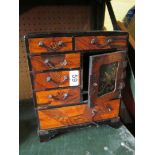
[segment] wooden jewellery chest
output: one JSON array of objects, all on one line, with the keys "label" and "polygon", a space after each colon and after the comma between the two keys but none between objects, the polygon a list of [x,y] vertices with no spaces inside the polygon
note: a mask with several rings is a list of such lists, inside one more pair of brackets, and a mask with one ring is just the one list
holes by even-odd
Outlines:
[{"label": "wooden jewellery chest", "polygon": [[39,127],[38,132],[41,141],[45,141],[51,139],[55,135],[62,132],[66,129],[70,129],[76,127],[115,119],[119,117],[120,100],[121,96],[121,91],[124,87],[125,69],[127,65],[127,55],[128,33],[117,31],[106,32],[100,31],[93,31],[89,32],[67,33],[46,33],[40,34],[36,33],[25,35],[25,41],[30,74],[31,78],[34,102],[38,120]]}]

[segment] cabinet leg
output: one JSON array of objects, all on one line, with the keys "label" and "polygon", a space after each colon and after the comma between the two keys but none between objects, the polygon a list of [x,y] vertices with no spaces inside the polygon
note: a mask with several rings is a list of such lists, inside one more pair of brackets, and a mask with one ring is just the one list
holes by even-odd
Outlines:
[{"label": "cabinet leg", "polygon": [[114,128],[119,128],[122,124],[120,120],[120,117],[116,117],[116,118],[111,119],[109,123],[110,126]]},{"label": "cabinet leg", "polygon": [[42,130],[38,130],[38,134],[40,139],[40,142],[44,142],[48,141],[57,135],[57,132],[55,131]]}]

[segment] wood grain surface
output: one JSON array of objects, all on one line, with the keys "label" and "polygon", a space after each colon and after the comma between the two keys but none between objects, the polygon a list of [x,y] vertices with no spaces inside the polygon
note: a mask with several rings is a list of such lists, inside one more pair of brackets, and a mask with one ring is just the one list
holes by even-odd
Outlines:
[{"label": "wood grain surface", "polygon": [[38,103],[39,107],[40,105],[53,106],[59,105],[75,103],[79,103],[80,101],[80,88],[78,87],[76,88],[71,88],[61,89],[45,91],[36,92],[37,105]]},{"label": "wood grain surface", "polygon": [[118,116],[119,112],[120,101],[119,99],[117,100],[113,100],[105,103],[99,106],[95,106],[93,109],[89,108],[87,104],[72,106],[65,107],[52,109],[38,111],[38,114],[40,122],[40,129],[45,129],[56,128],[73,125],[86,123],[90,122],[99,121],[107,119],[110,119]]},{"label": "wood grain surface", "polygon": [[[72,37],[52,37],[48,38],[31,38],[28,40],[29,44],[29,49],[30,53],[37,53],[52,52],[59,52],[68,51],[72,50]],[[43,47],[39,46],[39,44],[41,41],[45,46],[44,45]],[[63,44],[59,46],[59,44],[60,42]]]},{"label": "wood grain surface", "polygon": [[[70,74],[69,75],[70,71],[57,71],[55,72],[51,72],[41,73],[33,74],[34,82],[34,89],[37,90],[43,90],[47,88],[51,88],[64,87],[70,86],[70,76],[69,78]],[[78,82],[80,86],[80,72],[79,70],[79,73]]]},{"label": "wood grain surface", "polygon": [[127,48],[127,36],[82,36],[80,37],[75,37],[75,49],[78,50],[91,50],[104,49],[117,48],[119,50],[126,50]]},{"label": "wood grain surface", "polygon": [[59,69],[72,68],[76,68],[80,67],[80,54],[60,54],[58,55],[48,55],[32,56],[31,58],[32,70],[35,71],[41,71],[53,69]]}]

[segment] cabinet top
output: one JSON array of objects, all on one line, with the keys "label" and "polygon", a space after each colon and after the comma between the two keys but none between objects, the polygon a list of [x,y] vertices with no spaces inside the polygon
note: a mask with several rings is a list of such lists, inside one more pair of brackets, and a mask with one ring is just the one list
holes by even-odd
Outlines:
[{"label": "cabinet top", "polygon": [[40,37],[38,38],[45,37],[49,37],[58,36],[56,37],[61,36],[61,37],[64,36],[83,36],[88,35],[86,36],[93,35],[100,35],[111,36],[109,35],[115,36],[120,35],[124,35],[128,36],[128,32],[121,31],[117,30],[113,31],[109,31],[96,30],[94,31],[75,32],[46,32],[38,33],[36,32],[32,33],[28,33],[24,35],[24,39],[33,38]]}]

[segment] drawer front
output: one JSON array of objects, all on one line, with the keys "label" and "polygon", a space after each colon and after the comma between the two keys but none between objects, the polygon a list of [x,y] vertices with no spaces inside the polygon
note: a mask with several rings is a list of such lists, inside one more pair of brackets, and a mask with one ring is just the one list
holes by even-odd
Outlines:
[{"label": "drawer front", "polygon": [[80,54],[60,54],[58,55],[48,55],[32,56],[31,58],[32,70],[35,71],[41,71],[53,69],[57,69],[74,68],[79,68],[80,66]]},{"label": "drawer front", "polygon": [[61,89],[46,91],[36,92],[37,105],[38,103],[39,107],[40,105],[49,106],[54,106],[66,104],[79,103],[80,101],[80,89],[79,87],[77,88],[73,88]]},{"label": "drawer front", "polygon": [[31,38],[28,40],[29,44],[29,49],[30,53],[35,53],[52,52],[59,52],[68,51],[72,50],[72,37],[52,37],[48,38]]},{"label": "drawer front", "polygon": [[91,50],[102,49],[106,49],[117,48],[119,50],[126,50],[127,46],[127,36],[84,36],[80,37],[76,37],[75,40],[75,50]]},{"label": "drawer front", "polygon": [[[57,128],[67,126],[71,126],[73,125],[87,123],[95,121],[100,121],[102,120],[114,118],[118,116],[119,110],[120,100],[113,100],[101,106],[95,106],[95,108],[91,109],[89,108],[87,104],[86,104],[71,106],[64,107],[51,109],[38,111],[38,114],[40,122],[40,129],[44,129]],[[94,114],[95,112],[95,116]]]},{"label": "drawer front", "polygon": [[[54,72],[38,73],[33,75],[34,81],[34,89],[37,90],[44,90],[48,88],[66,87],[69,86],[76,86],[80,85],[80,71],[78,70],[74,70],[70,71],[58,71]],[[72,77],[73,73],[75,73],[75,77]]]}]

